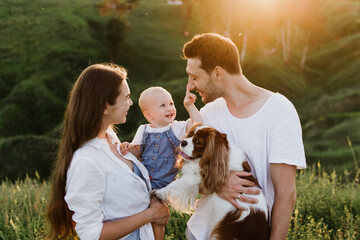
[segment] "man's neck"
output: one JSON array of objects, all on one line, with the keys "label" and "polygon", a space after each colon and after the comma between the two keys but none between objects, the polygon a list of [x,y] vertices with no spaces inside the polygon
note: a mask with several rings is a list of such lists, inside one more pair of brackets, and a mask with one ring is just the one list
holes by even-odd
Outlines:
[{"label": "man's neck", "polygon": [[265,103],[268,98],[273,94],[272,92],[257,86],[251,83],[245,76],[241,74],[242,75],[232,75],[228,76],[226,83],[225,92],[224,98],[231,113],[236,117],[241,118],[245,118],[250,116],[258,111]]}]

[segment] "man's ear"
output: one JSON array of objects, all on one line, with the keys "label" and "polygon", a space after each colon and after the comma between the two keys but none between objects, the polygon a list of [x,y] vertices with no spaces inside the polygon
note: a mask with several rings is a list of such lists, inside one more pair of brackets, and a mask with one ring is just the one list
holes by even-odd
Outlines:
[{"label": "man's ear", "polygon": [[219,81],[222,80],[222,79],[224,75],[224,69],[222,67],[218,66],[216,66],[213,71],[212,74],[213,74],[213,78]]}]

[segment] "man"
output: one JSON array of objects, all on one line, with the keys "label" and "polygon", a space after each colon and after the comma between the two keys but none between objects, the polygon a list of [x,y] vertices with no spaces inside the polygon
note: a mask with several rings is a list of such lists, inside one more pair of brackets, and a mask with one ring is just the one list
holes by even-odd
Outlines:
[{"label": "man", "polygon": [[[245,150],[251,161],[254,176],[258,181],[265,194],[271,215],[271,240],[285,239],[296,200],[295,179],[297,169],[305,168],[306,166],[301,127],[298,115],[292,103],[281,94],[272,92],[252,84],[242,73],[238,50],[231,40],[217,34],[204,34],[196,36],[190,41],[184,45],[183,54],[187,62],[188,85],[190,90],[197,91],[206,105],[200,110],[205,123],[227,134],[229,140],[240,148]],[[240,208],[236,201],[236,199],[254,204],[255,200],[241,194],[257,194],[256,190],[252,189],[253,183],[243,178],[250,174],[243,172],[232,172],[228,183],[218,195],[231,203],[236,207]],[[204,228],[196,224],[196,218],[201,218],[201,205],[188,222],[187,235],[189,239],[202,240]]]}]

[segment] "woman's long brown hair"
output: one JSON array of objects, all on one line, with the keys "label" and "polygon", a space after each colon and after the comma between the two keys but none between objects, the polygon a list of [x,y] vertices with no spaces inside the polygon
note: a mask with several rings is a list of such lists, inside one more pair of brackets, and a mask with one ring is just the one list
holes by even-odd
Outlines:
[{"label": "woman's long brown hair", "polygon": [[103,113],[107,104],[114,105],[117,97],[120,93],[119,86],[126,78],[127,73],[125,69],[114,64],[96,64],[88,67],[81,73],[74,85],[70,93],[69,100],[64,117],[64,124],[56,161],[51,175],[50,192],[50,196],[46,214],[50,225],[48,239],[62,239],[66,238],[70,235],[75,235],[74,224],[72,217],[73,212],[69,210],[68,206],[64,199],[67,174],[74,152],[86,142],[97,136],[101,128]]}]

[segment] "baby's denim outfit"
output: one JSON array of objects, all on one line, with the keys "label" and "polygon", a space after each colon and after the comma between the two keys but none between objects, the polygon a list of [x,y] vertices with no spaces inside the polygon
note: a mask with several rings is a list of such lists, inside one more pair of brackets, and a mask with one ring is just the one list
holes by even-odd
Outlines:
[{"label": "baby's denim outfit", "polygon": [[175,161],[175,152],[181,141],[175,136],[171,127],[166,131],[159,133],[150,133],[145,130],[149,125],[145,125],[145,127],[141,147],[141,160],[143,164],[147,169],[149,173],[152,189],[159,189],[164,187],[174,180],[175,177],[178,172],[178,169],[174,167]]}]

